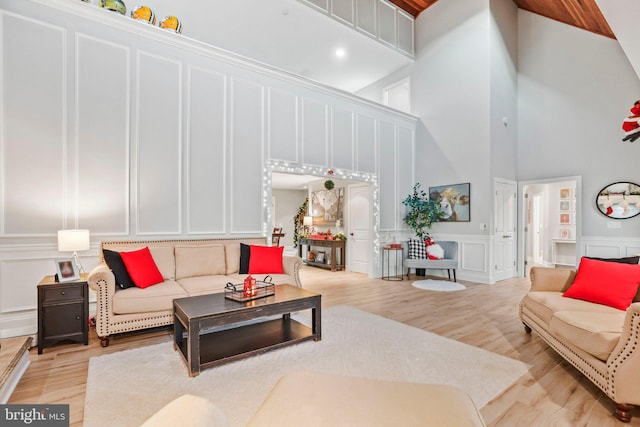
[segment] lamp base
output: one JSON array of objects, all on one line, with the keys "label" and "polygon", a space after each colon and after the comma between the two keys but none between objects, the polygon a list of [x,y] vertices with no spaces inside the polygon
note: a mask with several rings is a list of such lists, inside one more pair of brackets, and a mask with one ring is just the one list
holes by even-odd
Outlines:
[{"label": "lamp base", "polygon": [[76,265],[80,274],[85,273],[85,272],[81,263],[78,256],[77,251],[74,251],[73,256],[75,260]]}]

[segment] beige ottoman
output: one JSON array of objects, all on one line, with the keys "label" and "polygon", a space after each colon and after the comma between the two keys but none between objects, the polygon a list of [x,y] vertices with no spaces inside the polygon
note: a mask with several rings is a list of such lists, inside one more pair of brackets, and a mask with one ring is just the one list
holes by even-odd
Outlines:
[{"label": "beige ottoman", "polygon": [[309,372],[296,372],[285,375],[278,381],[250,421],[248,426],[353,426],[485,426],[480,413],[471,399],[464,391],[454,386],[383,381]]}]

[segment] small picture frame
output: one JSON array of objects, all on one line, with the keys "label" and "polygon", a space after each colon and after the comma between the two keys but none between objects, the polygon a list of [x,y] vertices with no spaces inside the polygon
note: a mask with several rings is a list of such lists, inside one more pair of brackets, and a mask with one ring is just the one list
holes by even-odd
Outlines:
[{"label": "small picture frame", "polygon": [[571,196],[571,189],[569,188],[561,188],[559,191],[560,195],[560,199],[569,199]]},{"label": "small picture frame", "polygon": [[58,280],[60,283],[76,281],[80,279],[80,274],[77,266],[73,258],[56,258],[55,261],[56,268]]},{"label": "small picture frame", "polygon": [[324,263],[325,261],[325,252],[318,252],[316,256],[316,260],[314,260],[318,263]]},{"label": "small picture frame", "polygon": [[570,213],[560,213],[560,224],[570,224],[571,222],[571,217]]},{"label": "small picture frame", "polygon": [[559,210],[562,211],[570,211],[571,205],[571,204],[570,200],[560,200],[559,206]]},{"label": "small picture frame", "polygon": [[563,239],[569,239],[570,237],[570,230],[568,229],[560,229],[560,238]]}]

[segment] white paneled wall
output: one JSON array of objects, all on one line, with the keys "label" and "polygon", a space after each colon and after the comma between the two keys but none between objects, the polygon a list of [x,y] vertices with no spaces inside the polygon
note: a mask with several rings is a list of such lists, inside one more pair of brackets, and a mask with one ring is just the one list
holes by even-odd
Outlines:
[{"label": "white paneled wall", "polygon": [[331,88],[258,64],[246,59],[81,2],[62,0],[5,0],[0,11],[0,52],[3,66],[0,72],[0,155],[0,337],[35,332],[36,285],[43,275],[54,273],[53,258],[70,255],[57,252],[55,238],[57,229],[79,227],[91,229],[92,250],[80,254],[87,271],[97,264],[99,241],[113,239],[150,239],[264,235],[268,211],[264,204],[272,189],[263,187],[268,161],[342,171],[353,176],[365,174],[376,176],[381,190],[372,200],[379,204],[379,221],[388,229],[402,229],[399,203],[413,182],[415,118]]},{"label": "white paneled wall", "polygon": [[134,144],[136,151],[135,159],[136,181],[137,235],[181,234],[181,185],[182,121],[182,64],[179,60],[165,58],[158,55],[139,50],[137,54],[137,73],[135,83],[137,90],[135,117],[137,118]]},{"label": "white paneled wall", "polygon": [[377,40],[381,43],[410,57],[414,58],[414,18],[410,15],[392,3],[386,0],[298,0],[308,5],[341,23]]},{"label": "white paneled wall", "polygon": [[219,207],[225,205],[225,189],[227,185],[226,139],[227,131],[226,121],[227,89],[227,77],[223,74],[190,65],[188,76],[187,143],[186,184],[187,234],[220,234],[225,232],[226,228],[225,210]]},{"label": "white paneled wall", "polygon": [[[130,116],[131,86],[128,79],[131,74],[131,51],[129,47],[112,43],[78,32],[75,38],[75,125],[73,131],[73,140],[77,149],[77,164],[82,166],[78,168],[77,181],[77,215],[80,220],[79,227],[89,229],[95,234],[107,233],[127,235],[129,231],[129,190]],[[109,207],[108,211],[102,210],[105,205]]]}]

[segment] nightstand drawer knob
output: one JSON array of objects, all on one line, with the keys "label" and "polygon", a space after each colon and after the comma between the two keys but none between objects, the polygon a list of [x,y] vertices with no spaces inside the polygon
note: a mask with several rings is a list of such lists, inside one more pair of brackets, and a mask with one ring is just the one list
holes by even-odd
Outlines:
[{"label": "nightstand drawer knob", "polygon": [[62,295],[66,295],[66,291],[62,291],[61,293]]},{"label": "nightstand drawer knob", "polygon": [[78,314],[76,317],[76,320],[80,320],[80,316]]}]

